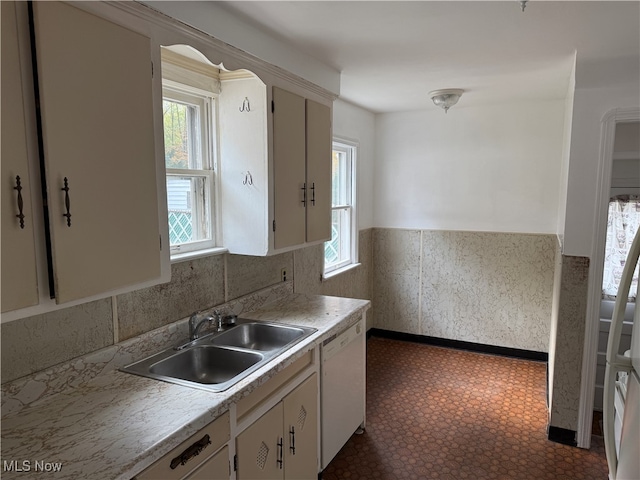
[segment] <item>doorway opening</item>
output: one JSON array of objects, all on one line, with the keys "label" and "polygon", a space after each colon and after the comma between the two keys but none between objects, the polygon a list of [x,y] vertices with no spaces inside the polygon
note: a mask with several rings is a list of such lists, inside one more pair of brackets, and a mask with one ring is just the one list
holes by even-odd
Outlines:
[{"label": "doorway opening", "polygon": [[[640,111],[636,109],[616,109],[608,113],[603,120],[603,135],[600,165],[598,201],[598,208],[596,220],[596,235],[593,252],[589,298],[591,312],[585,338],[585,344],[577,442],[579,447],[589,448],[592,428],[593,411],[602,411],[602,399],[605,358],[611,314],[615,300],[615,292],[605,292],[603,297],[603,278],[605,278],[605,258],[614,261],[615,255],[605,255],[607,240],[607,228],[615,219],[609,216],[610,211],[633,199],[633,195],[640,195]],[[625,318],[633,322],[633,302],[628,308]],[[607,264],[606,283],[616,283],[611,281],[612,275],[611,266]],[[631,324],[624,327],[626,332],[630,332]],[[624,339],[621,348],[624,353]],[[610,204],[613,197],[614,205]]]},{"label": "doorway opening", "polygon": [[[640,122],[630,122],[616,124],[611,173],[609,205],[607,215],[607,224],[603,268],[602,292],[599,313],[596,379],[594,394],[594,411],[602,411],[602,396],[604,380],[605,358],[609,329],[621,274],[627,254],[640,223]],[[637,271],[629,296],[629,300],[625,314],[620,350],[620,355],[630,348],[633,314],[637,293]]]}]

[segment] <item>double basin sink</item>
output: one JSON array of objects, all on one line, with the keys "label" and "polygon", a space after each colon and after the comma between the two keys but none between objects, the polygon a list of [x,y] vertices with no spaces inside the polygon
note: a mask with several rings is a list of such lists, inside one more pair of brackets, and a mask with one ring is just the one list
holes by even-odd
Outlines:
[{"label": "double basin sink", "polygon": [[316,331],[314,328],[238,319],[235,325],[224,330],[203,336],[182,346],[168,349],[122,368],[126,372],[178,384],[202,389],[214,392],[220,392],[229,388],[262,366]]}]

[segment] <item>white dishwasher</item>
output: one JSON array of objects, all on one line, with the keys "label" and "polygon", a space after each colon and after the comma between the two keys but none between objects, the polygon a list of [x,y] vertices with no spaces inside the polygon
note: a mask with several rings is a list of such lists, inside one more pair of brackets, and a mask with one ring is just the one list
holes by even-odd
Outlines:
[{"label": "white dishwasher", "polygon": [[357,429],[365,426],[365,413],[366,395],[365,391],[366,373],[366,353],[364,329],[364,318],[345,331],[324,341],[321,350],[321,369],[322,373],[321,390],[321,421],[322,441],[321,455],[323,471]]}]

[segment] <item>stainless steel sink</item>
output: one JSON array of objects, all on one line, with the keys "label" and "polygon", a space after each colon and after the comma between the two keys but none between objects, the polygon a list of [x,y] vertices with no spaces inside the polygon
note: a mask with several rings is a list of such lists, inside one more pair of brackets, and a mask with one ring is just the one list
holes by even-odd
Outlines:
[{"label": "stainless steel sink", "polygon": [[226,390],[262,366],[316,331],[312,328],[238,319],[238,324],[226,330],[210,334],[176,348],[168,349],[122,368],[126,372],[182,385],[218,392]]},{"label": "stainless steel sink", "polygon": [[154,364],[149,367],[149,372],[156,375],[175,378],[205,384],[220,384],[228,381],[262,360],[264,356],[259,353],[224,349],[214,346],[193,346]]},{"label": "stainless steel sink", "polygon": [[216,345],[225,345],[260,351],[270,351],[275,349],[279,349],[300,338],[306,335],[306,331],[304,328],[281,325],[261,323],[251,323],[241,324],[233,328],[211,338],[210,343]]}]

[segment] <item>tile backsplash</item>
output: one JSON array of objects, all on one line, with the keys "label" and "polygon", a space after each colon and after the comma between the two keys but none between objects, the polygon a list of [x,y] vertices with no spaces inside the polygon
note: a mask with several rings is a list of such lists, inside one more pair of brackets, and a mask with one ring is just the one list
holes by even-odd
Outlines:
[{"label": "tile backsplash", "polygon": [[194,311],[220,304],[225,301],[224,282],[224,255],[219,255],[173,264],[171,268],[171,282],[117,296],[118,342],[173,322],[189,315]]},{"label": "tile backsplash", "polygon": [[12,380],[61,362],[113,344],[113,323],[112,300],[108,298],[15,321],[1,324],[1,373],[2,383]]},{"label": "tile backsplash", "polygon": [[[326,282],[320,282],[323,266],[323,246],[319,245],[268,257],[255,257],[225,254],[172,264],[172,280],[168,283],[93,302],[1,324],[1,378],[3,384],[114,344],[137,336],[185,318],[195,311],[209,309],[281,282],[281,269],[286,268],[297,292],[323,294],[370,299],[371,230],[362,230],[360,234],[360,246],[361,266],[350,272]],[[305,268],[296,268],[294,257],[299,262],[305,262]]]}]

